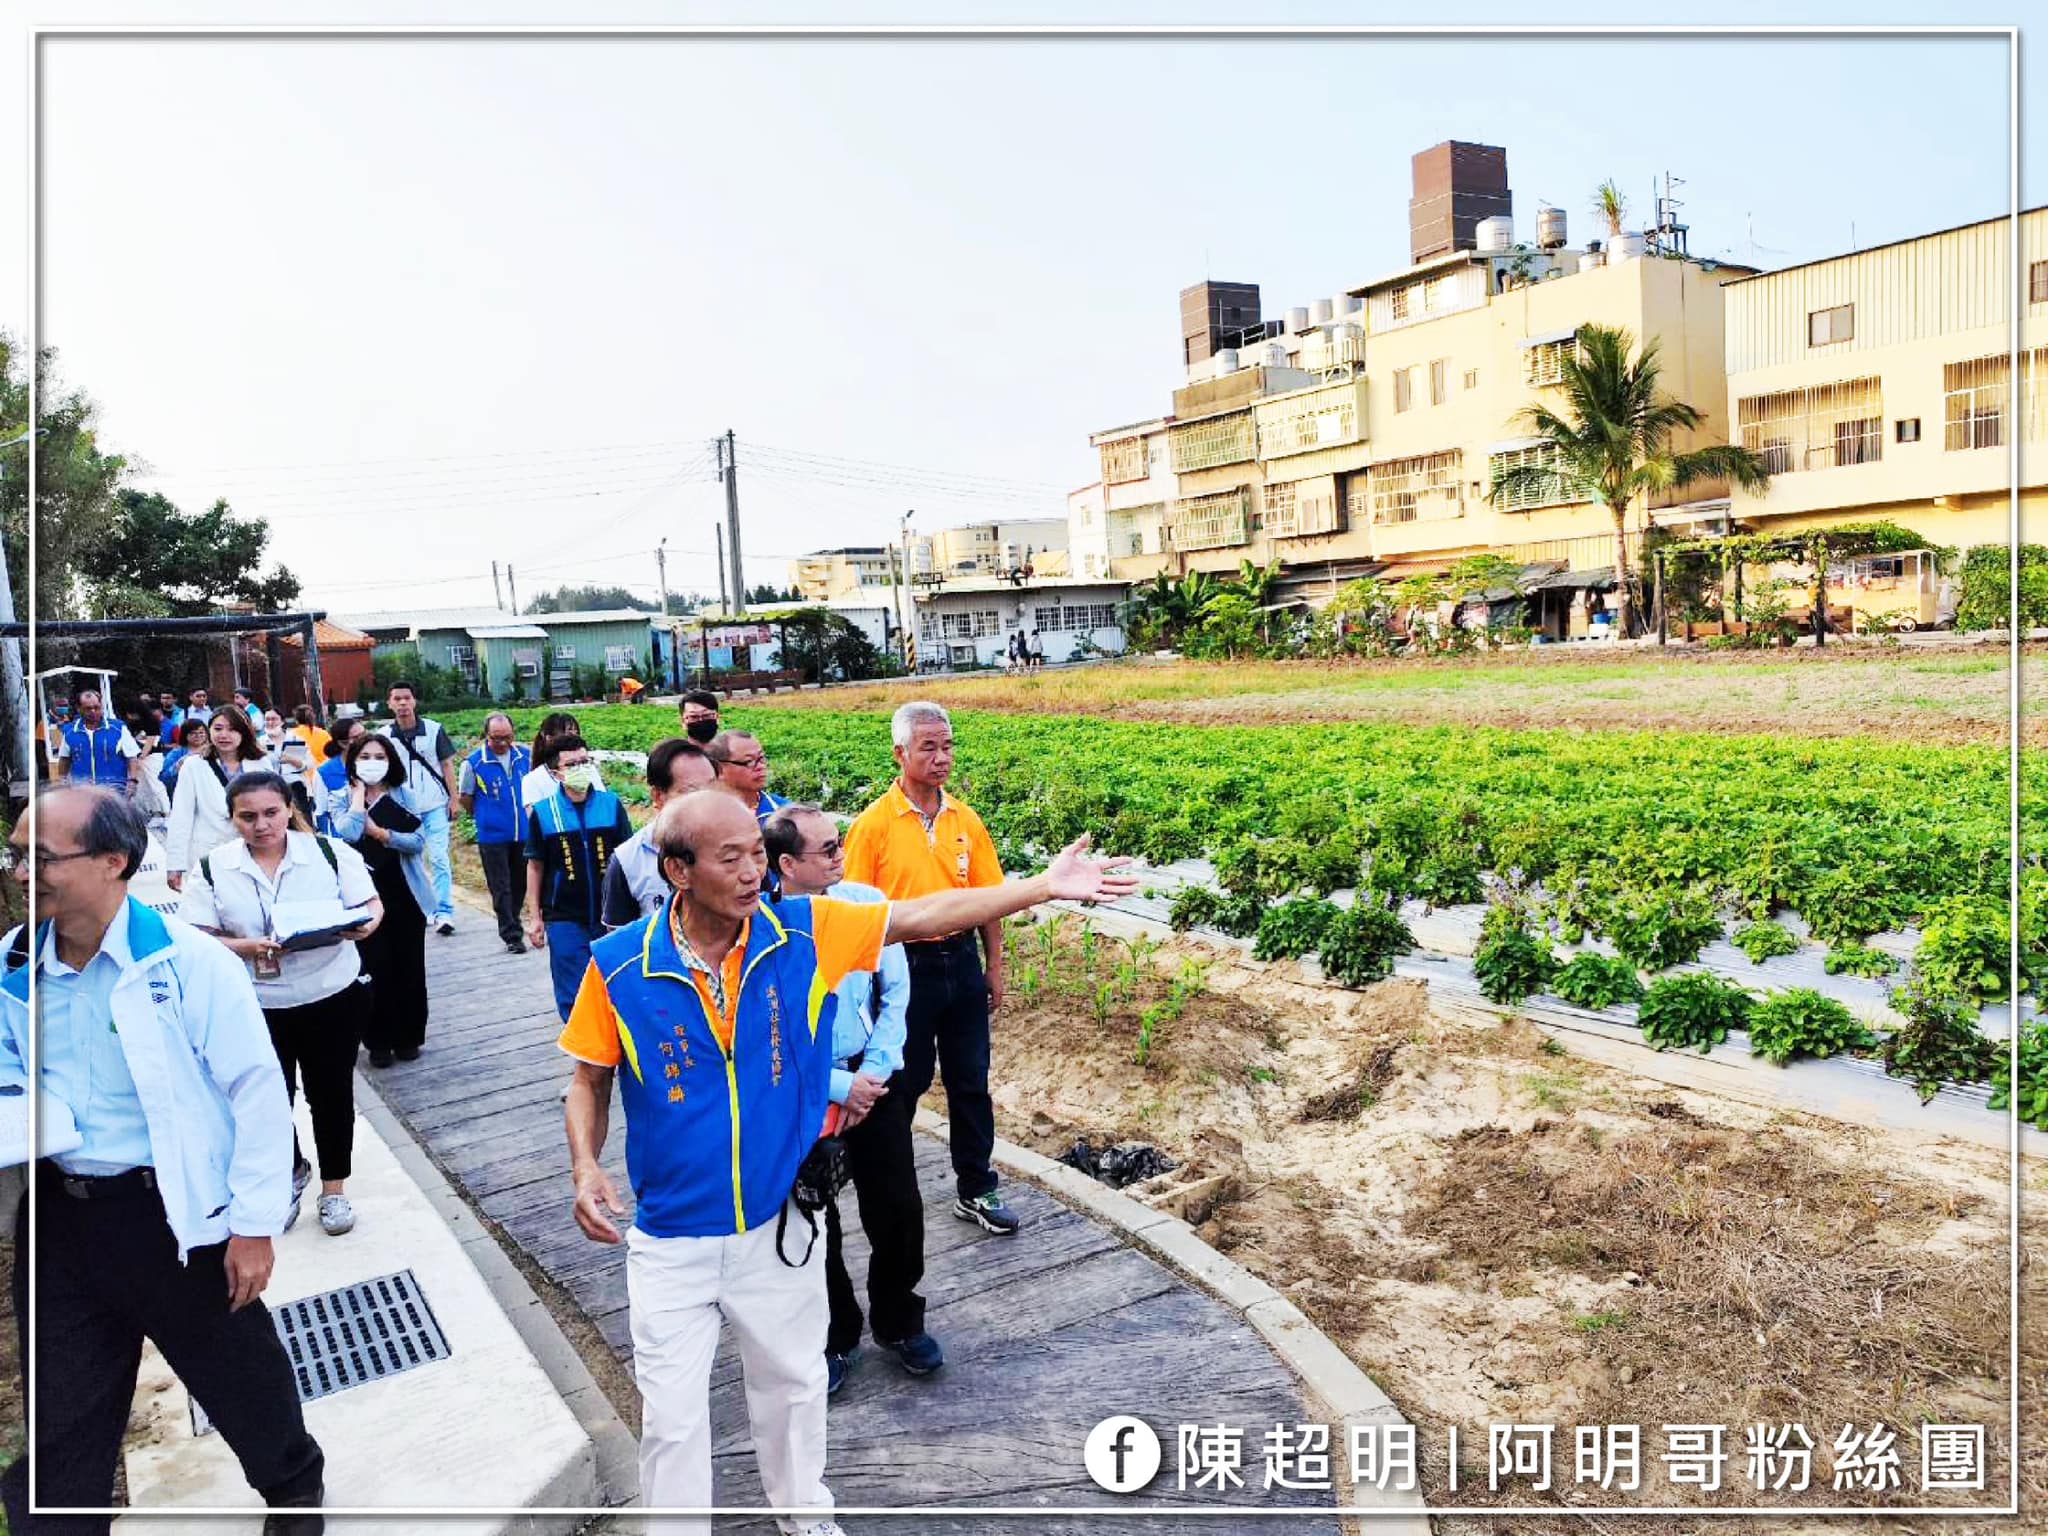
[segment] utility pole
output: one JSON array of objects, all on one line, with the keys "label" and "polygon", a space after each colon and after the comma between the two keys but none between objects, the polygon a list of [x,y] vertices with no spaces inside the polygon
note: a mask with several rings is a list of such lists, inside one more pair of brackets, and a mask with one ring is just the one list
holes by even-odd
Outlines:
[{"label": "utility pole", "polygon": [[499,564],[496,560],[492,561],[494,593],[494,606],[502,610],[504,606],[502,592],[499,581]]},{"label": "utility pole", "polygon": [[720,613],[731,617],[732,609],[727,590],[727,572],[724,542],[724,527],[715,523],[714,528],[717,545],[717,554],[720,600]]},{"label": "utility pole", "polygon": [[736,438],[732,429],[725,434],[722,474],[726,486],[727,518],[726,522],[728,553],[731,570],[732,605],[729,611],[736,617],[744,618],[746,611],[746,588],[744,579],[736,479]]},{"label": "utility pole", "polygon": [[509,562],[506,566],[506,579],[510,593],[511,605],[511,612],[514,617],[519,616],[519,606],[517,598],[516,580],[512,566]]},{"label": "utility pole", "polygon": [[[904,513],[900,523],[899,548],[901,573],[897,583],[899,635],[904,663],[907,671],[914,673],[916,668],[915,641],[912,632],[916,622],[914,593],[909,592],[910,566],[908,544],[909,526],[914,514],[914,508]],[[907,624],[905,620],[906,605],[909,618]]]},{"label": "utility pole", "polygon": [[666,538],[664,537],[657,546],[656,555],[661,597],[661,613],[665,620],[669,615],[669,597],[665,566],[665,550]]}]

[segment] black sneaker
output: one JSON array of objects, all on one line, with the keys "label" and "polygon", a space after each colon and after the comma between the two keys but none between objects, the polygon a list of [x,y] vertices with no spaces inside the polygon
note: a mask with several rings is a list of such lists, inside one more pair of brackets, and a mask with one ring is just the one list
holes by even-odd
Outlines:
[{"label": "black sneaker", "polygon": [[392,1052],[383,1050],[372,1050],[369,1054],[370,1065],[374,1068],[388,1068],[392,1066],[395,1058]]},{"label": "black sneaker", "polygon": [[515,939],[506,943],[506,952],[510,954],[523,954],[527,952],[527,947],[523,940]]},{"label": "black sneaker", "polygon": [[828,1397],[836,1395],[844,1385],[850,1364],[851,1352],[840,1353],[828,1350],[825,1355],[828,1375]]},{"label": "black sneaker", "polygon": [[421,1054],[421,1048],[416,1046],[398,1048],[395,1054],[398,1060],[409,1062],[418,1060]]},{"label": "black sneaker", "polygon": [[944,1363],[943,1353],[938,1343],[929,1333],[921,1331],[902,1340],[883,1345],[896,1354],[903,1369],[912,1376],[926,1376],[938,1370]]},{"label": "black sneaker", "polygon": [[1021,1224],[1021,1220],[1002,1203],[996,1192],[992,1190],[972,1199],[962,1198],[956,1200],[954,1211],[956,1218],[976,1222],[989,1232],[999,1235],[1013,1235]]},{"label": "black sneaker", "polygon": [[324,1486],[310,1495],[287,1504],[273,1506],[267,1511],[263,1527],[263,1536],[324,1536],[324,1517],[320,1511],[324,1498]]}]

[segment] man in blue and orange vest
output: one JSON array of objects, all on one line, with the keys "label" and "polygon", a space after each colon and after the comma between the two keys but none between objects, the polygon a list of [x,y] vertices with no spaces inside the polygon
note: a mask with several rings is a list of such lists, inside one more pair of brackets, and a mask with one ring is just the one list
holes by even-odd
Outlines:
[{"label": "man in blue and orange vest", "polygon": [[[625,1240],[634,1366],[643,1406],[639,1477],[646,1508],[707,1508],[712,1494],[709,1378],[722,1320],[733,1328],[745,1374],[750,1430],[769,1508],[803,1512],[802,1536],[841,1536],[824,1481],[828,1304],[823,1270],[789,1220],[797,1177],[825,1125],[833,1065],[835,990],[848,975],[877,969],[884,946],[977,928],[1046,901],[1115,899],[1139,888],[1120,860],[1089,859],[1085,837],[1063,850],[1048,871],[1017,882],[944,891],[909,901],[860,904],[819,897],[761,901],[767,867],[760,825],[739,796],[702,789],[671,800],[655,823],[664,872],[676,891],[662,910],[596,940],[560,1044],[578,1063],[565,1108],[579,1226],[592,1241],[618,1244],[624,1207],[601,1164],[615,1074],[626,1118],[628,1174],[638,1203]],[[676,1536],[709,1536],[708,1517],[662,1522]]]},{"label": "man in blue and orange vest", "polygon": [[99,691],[87,688],[77,695],[77,716],[57,728],[53,776],[113,788],[133,799],[142,767],[142,750],[125,723],[107,720]]},{"label": "man in blue and orange vest", "polygon": [[512,954],[526,950],[520,926],[520,907],[525,885],[523,846],[526,834],[526,817],[520,794],[521,782],[532,767],[530,751],[516,741],[514,723],[504,713],[493,713],[484,722],[484,740],[461,764],[458,791],[463,811],[474,819],[475,840],[491,897],[501,940]]}]

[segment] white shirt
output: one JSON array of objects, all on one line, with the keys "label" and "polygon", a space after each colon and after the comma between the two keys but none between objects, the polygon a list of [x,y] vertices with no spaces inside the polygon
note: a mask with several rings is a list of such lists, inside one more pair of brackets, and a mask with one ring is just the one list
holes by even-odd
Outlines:
[{"label": "white shirt", "polygon": [[520,804],[523,811],[529,812],[541,801],[559,791],[560,783],[546,767],[535,767],[524,776],[520,785]]},{"label": "white shirt", "polygon": [[[211,885],[195,859],[187,874],[178,915],[183,921],[240,938],[262,937],[271,931],[271,911],[279,901],[339,899],[345,907],[356,908],[377,897],[374,883],[359,852],[337,839],[327,839],[337,859],[331,870],[312,833],[288,831],[286,852],[274,879],[264,873],[239,838],[210,852]],[[266,1009],[293,1007],[330,997],[358,979],[361,967],[356,943],[344,941],[338,945],[282,954],[280,977],[255,978],[253,962],[248,962],[260,1004]]]}]

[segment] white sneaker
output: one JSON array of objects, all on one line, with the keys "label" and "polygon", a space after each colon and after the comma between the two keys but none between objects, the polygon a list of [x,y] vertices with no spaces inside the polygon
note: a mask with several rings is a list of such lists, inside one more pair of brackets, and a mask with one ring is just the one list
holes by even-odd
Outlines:
[{"label": "white sneaker", "polygon": [[322,1194],[318,1202],[318,1218],[323,1231],[329,1236],[338,1236],[349,1232],[356,1223],[352,1205],[346,1196],[338,1194]]}]

